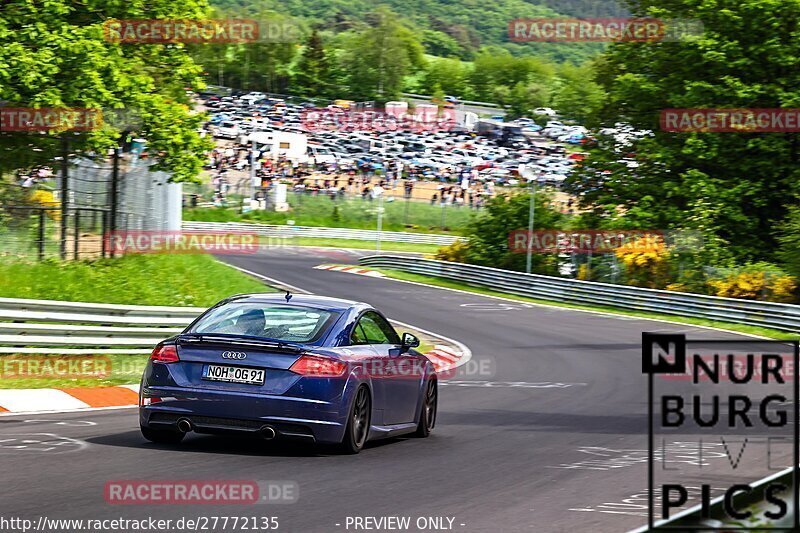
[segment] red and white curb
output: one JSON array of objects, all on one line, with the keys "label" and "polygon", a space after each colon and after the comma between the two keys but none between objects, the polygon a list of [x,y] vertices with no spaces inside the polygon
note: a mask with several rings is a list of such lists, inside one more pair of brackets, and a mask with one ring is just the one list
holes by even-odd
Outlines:
[{"label": "red and white curb", "polygon": [[[138,406],[139,384],[132,384],[109,387],[81,388],[4,389],[0,389],[0,416],[20,414],[76,412],[91,410],[129,408]],[[437,338],[450,344],[450,346],[438,344],[424,355],[431,361],[441,378],[446,379],[454,376],[457,368],[467,363],[472,357],[471,351],[462,343],[421,329],[411,325],[396,321],[391,322]]]},{"label": "red and white curb", "polygon": [[138,405],[138,396],[139,384],[108,387],[84,388],[60,388],[24,389],[0,389],[0,415],[6,414],[75,411],[110,408],[129,407]]},{"label": "red and white curb", "polygon": [[451,371],[462,365],[461,360],[464,355],[462,352],[456,351],[447,346],[439,345],[435,345],[434,349],[427,352],[424,355],[430,360],[437,372]]},{"label": "red and white curb", "polygon": [[313,269],[335,271],[367,276],[372,277],[377,277],[381,278],[386,276],[381,273],[374,270],[364,268],[356,266],[331,264],[323,264],[315,267]]}]

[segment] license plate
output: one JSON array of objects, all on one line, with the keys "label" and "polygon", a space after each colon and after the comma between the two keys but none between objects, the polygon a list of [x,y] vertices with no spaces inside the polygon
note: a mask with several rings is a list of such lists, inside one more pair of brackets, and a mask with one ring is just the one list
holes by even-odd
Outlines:
[{"label": "license plate", "polygon": [[204,367],[202,378],[208,380],[247,384],[262,385],[265,383],[265,370],[261,369],[254,369],[242,367],[218,365],[208,365]]}]

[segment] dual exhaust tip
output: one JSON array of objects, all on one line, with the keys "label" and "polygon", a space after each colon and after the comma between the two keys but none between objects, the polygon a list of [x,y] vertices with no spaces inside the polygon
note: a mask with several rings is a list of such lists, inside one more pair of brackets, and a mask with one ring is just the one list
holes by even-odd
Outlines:
[{"label": "dual exhaust tip", "polygon": [[[277,435],[275,429],[267,425],[263,425],[257,432],[260,437],[266,440],[274,439]],[[187,418],[182,418],[177,421],[177,426],[178,430],[184,433],[188,433],[194,430],[194,427],[191,421]]]}]

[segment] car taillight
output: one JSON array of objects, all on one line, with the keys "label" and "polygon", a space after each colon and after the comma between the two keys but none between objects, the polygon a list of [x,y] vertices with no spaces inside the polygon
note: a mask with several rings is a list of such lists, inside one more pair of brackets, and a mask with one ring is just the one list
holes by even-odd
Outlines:
[{"label": "car taillight", "polygon": [[313,355],[302,355],[298,360],[293,363],[289,370],[304,376],[325,377],[337,377],[342,376],[347,367],[346,363],[328,357]]},{"label": "car taillight", "polygon": [[178,362],[179,359],[176,346],[172,345],[158,345],[151,354],[150,360],[155,362],[166,363]]}]

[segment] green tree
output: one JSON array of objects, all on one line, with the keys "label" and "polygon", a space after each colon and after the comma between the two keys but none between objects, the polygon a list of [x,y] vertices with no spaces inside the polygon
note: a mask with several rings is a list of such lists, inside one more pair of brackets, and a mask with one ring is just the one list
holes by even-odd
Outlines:
[{"label": "green tree", "polygon": [[299,94],[317,96],[331,96],[331,74],[325,52],[319,32],[315,29],[309,37],[299,61],[293,78],[294,84],[292,89]]},{"label": "green tree", "polygon": [[[794,22],[800,18],[800,3],[780,0],[720,0],[699,3],[636,1],[634,14],[669,19],[689,18],[703,20],[703,36],[684,38],[675,42],[613,44],[597,70],[596,82],[604,86],[608,97],[597,119],[609,125],[621,120],[640,130],[650,130],[654,133],[632,143],[601,142],[580,174],[572,180],[573,191],[580,194],[585,206],[606,206],[630,221],[657,223],[656,228],[688,228],[702,231],[711,256],[723,261],[772,260],[776,247],[774,228],[787,218],[787,204],[800,193],[800,145],[798,133],[672,133],[659,130],[660,110],[674,108],[800,108],[800,70],[788,66],[796,64],[800,55],[800,31]],[[618,164],[621,157],[634,157],[639,166],[631,168]]]},{"label": "green tree", "polygon": [[286,15],[270,9],[269,2],[262,0],[254,0],[246,4],[226,6],[217,9],[212,13],[213,18],[253,19],[260,23],[260,35],[257,42],[216,44],[203,44],[189,45],[189,49],[196,62],[204,66],[206,78],[212,83],[247,90],[258,90],[276,93],[284,93],[290,85],[291,69],[304,28],[304,24]]},{"label": "green tree", "polygon": [[7,132],[0,137],[0,157],[5,170],[52,162],[61,151],[57,136],[67,135],[73,153],[90,150],[103,153],[118,142],[122,131],[133,127],[145,138],[159,168],[172,172],[175,181],[193,179],[202,167],[204,152],[211,144],[197,134],[203,115],[192,112],[185,89],[202,87],[201,69],[192,61],[183,45],[117,44],[105,38],[103,23],[109,19],[145,19],[149,18],[202,19],[208,14],[208,6],[204,0],[189,0],[179,3],[162,0],[152,0],[145,4],[88,0],[79,3],[63,0],[32,2],[25,0],[6,0],[0,12],[0,99],[10,107],[121,109],[125,111],[126,121],[106,120],[101,128],[81,134],[57,132],[40,135]]},{"label": "green tree", "polygon": [[406,76],[424,66],[423,49],[413,31],[399,22],[398,16],[387,8],[382,7],[367,16],[372,23],[371,27],[348,38],[346,42],[343,57],[343,69],[347,73],[349,92],[354,98],[363,99],[393,100],[400,97]]},{"label": "green tree", "polygon": [[779,228],[777,235],[777,240],[779,244],[778,257],[790,273],[796,277],[800,277],[800,207],[795,205],[790,207],[788,211],[788,215]]},{"label": "green tree", "polygon": [[452,95],[463,98],[469,89],[467,79],[470,73],[469,67],[461,61],[454,59],[434,59],[427,62],[419,89],[424,94],[431,94],[437,85],[443,90],[445,94]]},{"label": "green tree", "polygon": [[596,117],[607,97],[601,85],[594,81],[594,72],[590,62],[578,67],[566,62],[559,70],[560,87],[556,91],[553,104],[563,116],[576,121],[586,126],[591,127],[597,125]]},{"label": "green tree", "polygon": [[[510,232],[517,230],[527,230],[529,218],[530,197],[528,193],[508,195],[500,195],[490,200],[481,214],[469,223],[464,233],[470,239],[464,255],[467,262],[480,265],[524,271],[526,264],[526,254],[511,253],[508,245]],[[534,225],[534,229],[560,229],[564,221],[564,216],[550,207],[548,195],[541,193],[536,195]],[[532,264],[534,273],[557,275],[556,258],[551,255],[534,254]]]},{"label": "green tree", "polygon": [[480,100],[490,100],[497,97],[497,90],[499,86],[505,86],[510,96],[510,91],[521,83],[524,88],[533,83],[540,87],[548,87],[552,85],[555,75],[555,67],[546,61],[531,57],[514,57],[506,50],[495,48],[483,48],[476,58],[469,78],[476,96]]}]

